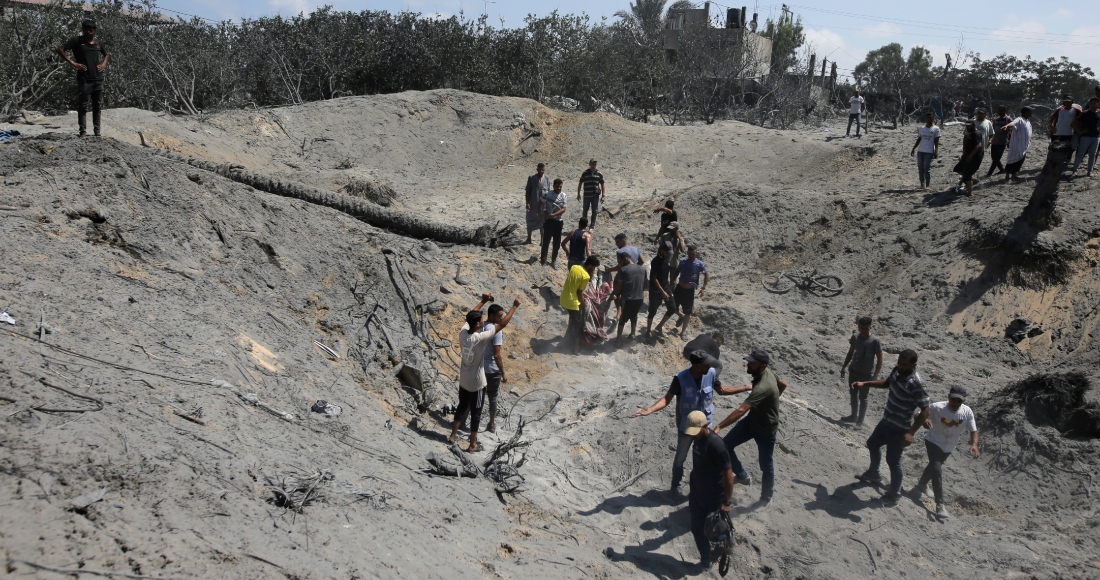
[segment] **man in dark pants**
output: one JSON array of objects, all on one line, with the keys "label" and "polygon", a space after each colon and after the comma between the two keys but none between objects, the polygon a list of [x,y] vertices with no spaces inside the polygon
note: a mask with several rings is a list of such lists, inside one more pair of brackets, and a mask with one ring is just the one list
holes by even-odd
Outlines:
[{"label": "man in dark pants", "polygon": [[[698,249],[693,245],[687,247],[687,255],[678,263],[676,285],[673,292],[677,307],[682,310],[683,316],[680,322],[680,337],[686,341],[686,331],[694,310],[695,295],[698,288],[698,297],[702,298],[709,280],[709,274],[703,261],[698,258]],[[703,278],[701,288],[699,284],[700,273]]]},{"label": "man in dark pants", "polygon": [[[749,397],[735,410],[715,427],[714,431],[717,435],[721,429],[736,422],[736,426],[723,438],[730,455],[737,483],[749,484],[751,479],[736,455],[735,448],[751,439],[756,441],[761,472],[761,495],[759,501],[760,507],[766,507],[772,499],[774,491],[774,451],[779,423],[779,398],[787,385],[766,368],[771,358],[764,349],[755,349],[745,358],[747,371],[752,377],[751,386],[741,387],[735,390],[741,391],[751,389]],[[750,413],[747,419],[739,421],[746,413]]]},{"label": "man in dark pants", "polygon": [[521,304],[519,297],[515,299],[511,309],[500,320],[499,324],[481,325],[483,316],[480,308],[493,301],[492,293],[484,293],[479,304],[465,315],[466,323],[459,332],[459,341],[461,351],[458,406],[455,412],[451,433],[447,441],[451,443],[456,441],[459,427],[465,422],[466,415],[470,414],[471,424],[468,452],[476,452],[481,450],[477,437],[484,400],[484,392],[487,382],[484,366],[485,351],[497,333],[508,325],[516,310]]},{"label": "man in dark pants", "polygon": [[614,283],[613,297],[621,301],[623,305],[622,312],[617,324],[616,347],[621,346],[622,334],[625,324],[630,321],[630,339],[634,339],[637,322],[637,318],[644,300],[645,283],[646,273],[643,267],[633,262],[627,252],[619,251],[617,256],[620,272]]},{"label": "man in dark pants", "polygon": [[[103,73],[109,61],[109,55],[103,44],[96,40],[97,25],[94,20],[87,19],[82,22],[82,36],[74,37],[57,47],[57,51],[66,62],[77,70],[78,104],[78,115],[79,135],[83,138],[87,133],[86,116],[89,99],[92,107],[94,136],[101,136],[101,106],[104,77]],[[72,51],[73,59],[68,56],[67,51]]]},{"label": "man in dark pants", "polygon": [[1012,123],[1012,118],[1007,113],[1007,108],[1003,106],[999,106],[997,110],[997,114],[991,121],[994,131],[994,135],[990,143],[991,153],[991,165],[985,177],[991,177],[995,172],[1004,173],[1004,166],[1001,160],[1008,145],[1008,125]]},{"label": "man in dark pants", "polygon": [[605,202],[606,192],[604,178],[601,172],[597,170],[597,161],[593,159],[589,163],[589,168],[583,172],[578,184],[577,201],[581,200],[581,194],[583,189],[582,217],[586,217],[591,207],[591,217],[589,221],[589,228],[594,230],[600,203]]},{"label": "man in dark pants", "polygon": [[562,191],[563,183],[562,179],[554,179],[553,190],[545,195],[539,202],[541,213],[543,217],[543,230],[541,244],[541,257],[540,264],[545,266],[549,247],[553,245],[551,268],[556,268],[556,261],[560,247],[563,227],[562,215],[566,212],[566,196]]},{"label": "man in dark pants", "polygon": [[679,432],[672,472],[671,492],[673,499],[677,499],[684,471],[684,465],[693,437],[685,431],[688,424],[688,415],[696,411],[703,413],[708,425],[712,423],[713,405],[713,397],[715,393],[722,396],[728,396],[747,391],[750,387],[731,388],[722,386],[712,368],[717,361],[705,351],[694,351],[689,358],[690,366],[674,376],[667,393],[650,406],[639,406],[639,410],[633,414],[631,418],[646,416],[663,409],[676,397],[677,423]]},{"label": "man in dark pants", "polygon": [[942,482],[942,465],[952,454],[964,429],[971,434],[969,452],[975,458],[980,457],[979,438],[974,413],[964,402],[967,396],[967,388],[954,384],[950,389],[948,401],[933,403],[930,407],[929,419],[925,421],[924,426],[928,431],[925,436],[925,442],[929,463],[912,492],[917,500],[924,493],[931,482],[936,505],[936,515],[942,522],[950,517],[944,502],[944,492]]},{"label": "man in dark pants", "polygon": [[708,418],[702,411],[693,411],[686,419],[684,434],[690,437],[694,443],[692,447],[693,466],[690,478],[689,508],[691,519],[691,531],[700,555],[700,567],[707,569],[713,565],[715,555],[711,554],[710,543],[705,534],[705,520],[708,515],[718,510],[728,513],[731,508],[734,480],[729,453],[722,439],[708,429]]},{"label": "man in dark pants", "polygon": [[851,368],[848,382],[851,407],[851,414],[839,420],[843,422],[855,422],[857,427],[863,426],[866,413],[869,390],[851,388],[854,383],[877,379],[881,370],[883,359],[883,354],[879,339],[870,333],[872,318],[868,316],[863,316],[857,322],[857,329],[849,340],[850,346],[839,376],[844,377],[847,369]]},{"label": "man in dark pants", "polygon": [[651,332],[653,320],[663,303],[666,307],[666,312],[657,326],[657,333],[661,335],[663,326],[677,310],[672,294],[672,286],[668,282],[669,273],[671,268],[669,261],[672,250],[672,243],[666,242],[659,246],[658,255],[651,261],[649,291],[649,303],[646,334],[646,340],[653,340]]},{"label": "man in dark pants", "polygon": [[[503,340],[503,331],[498,329],[484,355],[484,368],[486,379],[485,397],[488,401],[489,409],[489,421],[485,431],[495,433],[495,420],[498,409],[498,396],[501,383],[508,383],[504,369],[502,352]],[[491,304],[488,309],[487,321],[480,331],[485,331],[500,326],[504,317],[504,308],[498,304]]]},{"label": "man in dark pants", "polygon": [[[916,371],[917,355],[913,350],[908,349],[901,352],[896,366],[886,379],[853,383],[853,388],[860,389],[871,387],[889,389],[884,415],[867,441],[867,445],[870,452],[870,465],[867,471],[856,477],[862,482],[873,485],[881,484],[882,480],[879,470],[882,446],[887,446],[886,459],[892,478],[883,499],[887,505],[895,505],[899,499],[904,475],[902,467],[902,456],[904,448],[912,444],[914,434],[924,423],[930,412],[930,401],[920,376]],[[914,422],[914,413],[918,408],[919,414]]]}]

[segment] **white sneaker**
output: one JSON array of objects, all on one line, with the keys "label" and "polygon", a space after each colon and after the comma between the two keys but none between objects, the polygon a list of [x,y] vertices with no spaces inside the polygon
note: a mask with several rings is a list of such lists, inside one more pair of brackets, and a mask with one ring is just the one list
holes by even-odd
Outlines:
[{"label": "white sneaker", "polygon": [[950,515],[946,509],[945,504],[937,504],[935,514],[941,521],[950,519]]}]

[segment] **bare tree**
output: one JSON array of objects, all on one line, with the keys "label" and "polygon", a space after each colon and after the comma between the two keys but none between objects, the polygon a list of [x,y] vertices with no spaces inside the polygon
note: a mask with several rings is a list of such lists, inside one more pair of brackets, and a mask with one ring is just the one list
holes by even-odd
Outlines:
[{"label": "bare tree", "polygon": [[70,71],[52,50],[71,35],[71,23],[80,17],[80,8],[61,2],[56,2],[45,6],[29,8],[11,5],[4,6],[0,20],[0,86],[3,92],[0,103],[0,115],[6,117],[21,109],[36,108],[60,86]]}]

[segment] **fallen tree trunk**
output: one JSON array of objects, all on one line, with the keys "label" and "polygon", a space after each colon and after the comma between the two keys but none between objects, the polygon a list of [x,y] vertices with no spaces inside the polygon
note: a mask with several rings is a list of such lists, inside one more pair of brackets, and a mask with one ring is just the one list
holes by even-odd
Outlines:
[{"label": "fallen tree trunk", "polygon": [[425,219],[412,213],[379,206],[364,200],[336,192],[314,188],[298,183],[252,172],[238,165],[227,163],[220,164],[168,151],[157,150],[157,154],[171,160],[184,163],[197,168],[215,173],[233,181],[276,195],[292,198],[337,210],[374,226],[419,239],[430,239],[438,242],[487,246],[508,245],[505,238],[515,230],[516,226],[507,226],[497,229],[487,224],[475,229],[452,226]]}]

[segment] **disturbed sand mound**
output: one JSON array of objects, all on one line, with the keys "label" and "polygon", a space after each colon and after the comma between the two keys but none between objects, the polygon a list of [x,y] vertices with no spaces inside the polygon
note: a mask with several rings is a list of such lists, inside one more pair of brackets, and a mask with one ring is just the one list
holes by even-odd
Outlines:
[{"label": "disturbed sand mound", "polygon": [[[705,329],[725,332],[728,381],[741,382],[736,353],[758,346],[772,351],[776,373],[789,380],[777,453],[777,498],[767,510],[754,510],[755,485],[737,488],[735,573],[742,577],[839,578],[920,574],[939,578],[1092,577],[1097,520],[1089,477],[1100,463],[1095,440],[1064,436],[1051,426],[994,434],[992,401],[1003,387],[1050,366],[1095,378],[1095,214],[1087,181],[1068,183],[1061,197],[1067,220],[1043,236],[1077,248],[1064,283],[1025,281],[1011,253],[972,244],[977,232],[1008,232],[1030,194],[1029,184],[984,186],[974,198],[911,191],[910,136],[881,131],[852,144],[815,131],[782,133],[731,123],[715,127],[653,128],[605,115],[566,115],[528,101],[439,91],[330,101],[269,112],[230,112],[202,125],[143,113],[108,113],[108,132],[131,141],[30,138],[0,147],[0,236],[9,241],[0,275],[0,301],[18,321],[0,340],[0,484],[11,501],[0,506],[0,532],[11,573],[31,571],[31,565],[116,571],[158,577],[612,577],[710,575],[694,569],[686,504],[671,505],[666,494],[674,433],[670,414],[628,420],[636,405],[653,403],[681,364],[679,339],[596,348],[588,357],[565,356],[557,294],[565,273],[532,264],[532,248],[426,245],[313,203],[272,195],[140,149],[136,127],[147,145],[336,193],[349,172],[392,185],[397,210],[418,211],[450,225],[521,221],[515,194],[541,152],[553,163],[580,165],[587,156],[604,154],[621,201],[596,234],[597,251],[608,256],[613,233],[627,232],[639,247],[656,231],[652,209],[674,194],[688,242],[700,244],[713,277],[698,308]],[[902,348],[914,348],[936,401],[954,381],[969,385],[986,448],[981,460],[957,457],[945,466],[952,522],[935,522],[927,497],[884,510],[877,490],[851,483],[867,462],[864,431],[839,423],[849,399],[837,373],[857,314],[873,314],[890,363]],[[520,417],[529,418],[522,490],[497,496],[487,478],[440,478],[428,470],[427,453],[447,457],[445,407],[452,402],[457,322],[484,290],[525,301],[506,337],[508,373],[501,432],[483,436],[489,450],[513,437]],[[836,273],[847,283],[839,297],[767,293],[759,281],[766,272],[806,268]],[[1024,315],[1045,331],[1015,344],[1004,338],[1006,324]],[[923,468],[923,445],[906,450],[906,473]],[[381,143],[348,160],[348,150],[366,134]],[[335,419],[311,411],[318,399],[343,408]],[[410,364],[427,383],[427,393],[408,388]],[[737,450],[755,475],[755,448]],[[933,179],[946,183],[949,165],[941,158]],[[1033,454],[1040,440],[1061,455]],[[719,399],[720,416],[741,402]],[[885,394],[876,391],[870,412],[881,409]]]}]

